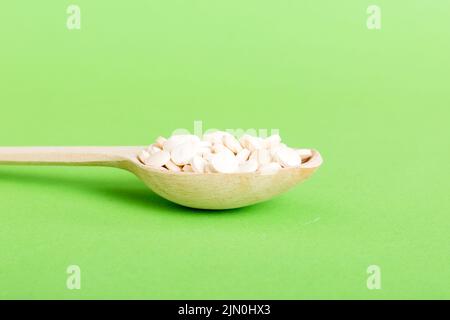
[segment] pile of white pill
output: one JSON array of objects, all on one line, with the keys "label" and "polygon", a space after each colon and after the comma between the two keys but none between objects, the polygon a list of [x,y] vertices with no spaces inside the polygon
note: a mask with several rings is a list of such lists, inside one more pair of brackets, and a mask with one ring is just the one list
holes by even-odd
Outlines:
[{"label": "pile of white pill", "polygon": [[166,171],[194,173],[249,173],[254,172],[273,173],[282,168],[292,168],[299,167],[312,156],[312,151],[308,149],[296,149],[290,148],[283,144],[279,135],[273,135],[267,138],[256,137],[246,134],[238,139],[228,132],[220,131],[204,134],[202,139],[195,135],[174,135],[169,138],[160,137],[151,145],[139,155],[139,160],[145,165]]}]

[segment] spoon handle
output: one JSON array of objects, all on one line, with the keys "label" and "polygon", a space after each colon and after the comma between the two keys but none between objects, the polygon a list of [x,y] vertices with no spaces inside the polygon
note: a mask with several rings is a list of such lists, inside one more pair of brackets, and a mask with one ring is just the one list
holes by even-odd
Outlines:
[{"label": "spoon handle", "polygon": [[86,166],[105,166],[118,167],[122,163],[131,157],[136,155],[144,147],[0,147],[0,165],[51,165]]}]

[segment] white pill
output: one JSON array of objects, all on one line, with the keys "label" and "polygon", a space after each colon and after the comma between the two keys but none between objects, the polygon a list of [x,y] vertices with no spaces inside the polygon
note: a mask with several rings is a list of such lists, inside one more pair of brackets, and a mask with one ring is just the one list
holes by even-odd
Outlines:
[{"label": "white pill", "polygon": [[281,137],[277,134],[275,134],[265,139],[265,144],[267,148],[273,148],[279,146],[281,142]]},{"label": "white pill", "polygon": [[296,149],[297,154],[299,155],[303,162],[303,160],[305,160],[310,159],[308,158],[312,157],[312,150],[310,149]]},{"label": "white pill", "polygon": [[211,159],[211,164],[213,169],[218,172],[221,173],[230,173],[237,172],[238,170],[238,161],[232,152],[220,152],[218,153],[213,155]]},{"label": "white pill", "polygon": [[253,151],[264,147],[264,140],[258,137],[256,137],[246,134],[244,134],[239,140],[242,146],[243,147],[248,149],[251,151]]},{"label": "white pill", "polygon": [[171,171],[178,172],[182,171],[180,170],[182,169],[170,160],[164,165]]},{"label": "white pill", "polygon": [[187,142],[198,143],[200,142],[200,140],[197,136],[193,135],[175,135],[173,136],[172,136],[163,143],[163,150],[170,152],[177,146],[179,145]]},{"label": "white pill", "polygon": [[191,165],[189,163],[188,165],[184,165],[182,169],[183,172],[194,172]]},{"label": "white pill", "polygon": [[276,149],[274,157],[281,166],[286,168],[287,167],[299,167],[301,163],[301,159],[300,157],[295,150],[290,148],[284,147],[280,147]]},{"label": "white pill", "polygon": [[211,149],[213,153],[218,154],[216,153],[226,152],[234,156],[234,153],[229,149],[221,143],[214,143]]},{"label": "white pill", "polygon": [[276,154],[278,150],[278,149],[283,148],[288,148],[285,144],[281,143],[277,146],[273,147],[269,149],[271,154],[272,158],[276,158]]},{"label": "white pill", "polygon": [[199,144],[199,148],[211,148],[212,144],[211,142],[207,141],[200,141]]},{"label": "white pill", "polygon": [[258,162],[254,160],[249,160],[239,164],[239,172],[246,173],[248,173],[257,171],[258,167]]},{"label": "white pill", "polygon": [[249,139],[250,135],[246,134],[242,135],[239,139],[239,141],[240,143],[243,148],[247,148],[248,150],[249,144]]},{"label": "white pill", "polygon": [[248,160],[250,154],[250,150],[244,148],[239,152],[237,153],[236,158],[240,164]]},{"label": "white pill", "polygon": [[145,164],[150,155],[149,151],[143,150],[139,155],[138,157],[141,162]]},{"label": "white pill", "polygon": [[249,157],[248,160],[253,160],[258,161],[258,153],[256,150],[251,152]]},{"label": "white pill", "polygon": [[163,150],[156,145],[157,144],[152,144],[152,146],[151,144],[147,150],[149,154],[153,154],[161,151]]},{"label": "white pill", "polygon": [[202,154],[202,158],[206,160],[208,162],[210,162],[213,155],[214,154],[210,152],[208,153],[204,153]]},{"label": "white pill", "polygon": [[196,155],[197,151],[197,145],[191,142],[185,142],[174,147],[172,151],[171,152],[171,158],[173,162],[177,165],[181,166],[184,165],[189,164],[193,157]]},{"label": "white pill", "polygon": [[220,142],[216,143],[213,143],[211,149],[212,152],[214,153],[218,153],[225,150],[226,149],[228,149]]},{"label": "white pill", "polygon": [[164,143],[167,139],[161,136],[159,136],[156,140],[155,145],[161,149],[163,148],[163,145]]},{"label": "white pill", "polygon": [[230,135],[224,135],[223,140],[223,144],[234,153],[236,154],[243,149],[240,143],[233,135],[229,134]]},{"label": "white pill", "polygon": [[263,174],[270,174],[275,173],[279,170],[281,169],[281,165],[275,162],[271,162],[271,163],[263,165],[260,168],[259,166],[259,171]]},{"label": "white pill", "polygon": [[199,173],[204,173],[205,171],[205,166],[207,165],[207,161],[203,158],[199,156],[194,156],[191,161],[191,166],[194,172]]},{"label": "white pill", "polygon": [[267,149],[257,149],[259,150],[255,151],[257,155],[257,160],[259,164],[259,165],[263,165],[267,164],[271,162],[272,158],[270,151]]},{"label": "white pill", "polygon": [[170,160],[170,153],[166,151],[161,151],[153,154],[149,154],[144,163],[147,165],[154,167],[162,167],[162,166],[167,164]]},{"label": "white pill", "polygon": [[175,139],[169,138],[163,144],[163,150],[169,152],[170,152],[178,145],[182,143],[179,139]]},{"label": "white pill", "polygon": [[208,154],[212,153],[211,148],[201,147],[200,146],[197,150],[197,155],[203,156],[204,154]]}]

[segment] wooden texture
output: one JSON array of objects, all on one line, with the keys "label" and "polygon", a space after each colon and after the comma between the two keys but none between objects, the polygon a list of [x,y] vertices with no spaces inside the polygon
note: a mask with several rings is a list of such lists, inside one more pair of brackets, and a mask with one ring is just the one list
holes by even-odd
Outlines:
[{"label": "wooden texture", "polygon": [[313,151],[313,156],[299,168],[284,168],[273,174],[249,173],[234,173],[230,174],[210,173],[206,174],[163,171],[145,166],[138,160],[137,155],[145,147],[135,147],[0,147],[0,165],[47,165],[90,166],[106,166],[120,168],[132,172],[139,178],[152,190],[159,195],[171,201],[184,206],[202,209],[228,209],[246,206],[267,200],[286,191],[295,185],[309,178],[322,163],[322,159],[318,151]]}]

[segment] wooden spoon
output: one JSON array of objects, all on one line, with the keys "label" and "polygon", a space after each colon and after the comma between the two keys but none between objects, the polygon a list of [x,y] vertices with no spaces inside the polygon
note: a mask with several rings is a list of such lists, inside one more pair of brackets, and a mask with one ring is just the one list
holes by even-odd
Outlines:
[{"label": "wooden spoon", "polygon": [[139,161],[137,156],[146,147],[0,147],[0,165],[55,165],[78,166],[102,166],[113,167],[127,170],[133,173],[139,178],[153,191],[164,198],[181,205],[194,208],[205,209],[226,209],[242,207],[264,201],[284,192],[308,178],[322,163],[322,159],[319,153],[314,150],[311,158],[302,164],[302,168],[284,168],[273,174],[249,173],[233,173],[229,174],[213,173],[183,173],[158,170],[144,165]]}]

